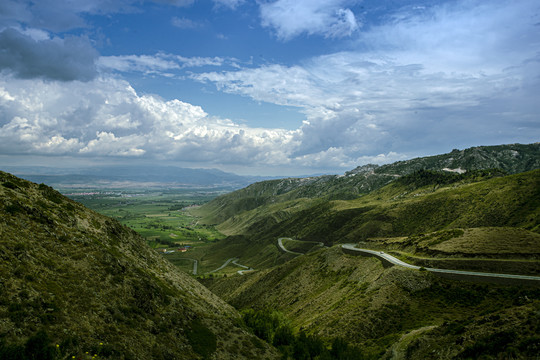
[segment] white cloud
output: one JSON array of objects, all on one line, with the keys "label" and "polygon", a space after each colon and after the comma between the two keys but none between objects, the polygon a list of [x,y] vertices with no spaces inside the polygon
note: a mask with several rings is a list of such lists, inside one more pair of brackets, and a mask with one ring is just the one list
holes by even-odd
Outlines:
[{"label": "white cloud", "polygon": [[332,38],[337,38],[349,36],[359,28],[359,24],[353,12],[349,8],[343,7],[351,1],[339,0],[279,0],[272,2],[260,3],[260,12],[263,26],[273,28],[278,38],[286,41],[303,34],[312,35],[321,35]]},{"label": "white cloud", "polygon": [[[382,24],[366,26],[360,33],[358,20],[351,9],[355,2],[342,0],[282,0],[259,3],[263,25],[273,30],[278,38],[287,41],[299,36],[316,35],[332,38],[354,36],[348,42],[349,50],[315,57],[292,65],[272,64],[251,68],[240,68],[236,59],[216,57],[186,57],[170,54],[107,56],[97,58],[90,42],[82,37],[60,38],[26,24],[33,24],[46,12],[45,5],[53,7],[46,16],[59,13],[63,4],[67,13],[59,15],[59,23],[44,28],[66,29],[85,25],[80,15],[126,11],[136,2],[126,0],[107,5],[105,1],[52,2],[47,0],[29,10],[12,1],[3,2],[4,8],[18,14],[13,28],[3,28],[0,43],[6,50],[0,57],[0,154],[26,154],[116,157],[191,162],[208,166],[221,164],[302,169],[349,169],[366,162],[383,163],[402,159],[420,149],[424,154],[432,148],[450,148],[492,143],[537,141],[540,134],[538,118],[540,106],[536,98],[540,90],[540,40],[538,36],[539,6],[532,0],[513,2],[454,1],[441,5],[429,5],[421,11],[402,10]],[[191,79],[214,84],[223,92],[246,96],[258,101],[301,108],[305,118],[300,128],[293,130],[252,128],[207,114],[203,108],[177,100],[166,101],[156,96],[140,95],[126,82],[108,76],[109,71],[177,76],[191,74]],[[215,5],[236,8],[240,1],[216,0]],[[162,1],[171,5],[188,6],[192,1]],[[18,62],[15,55],[30,53]],[[210,73],[209,67],[223,67]],[[234,67],[240,70],[222,71]]]},{"label": "white cloud", "polygon": [[220,8],[223,7],[228,8],[233,10],[237,8],[237,7],[241,5],[246,1],[244,0],[213,0],[214,3],[216,7]]},{"label": "white cloud", "polygon": [[229,120],[209,116],[202,108],[177,100],[166,101],[151,95],[139,96],[127,82],[110,78],[99,78],[89,82],[74,82],[64,83],[35,80],[22,80],[3,76],[0,80],[0,154],[23,154],[42,155],[47,154],[92,157],[117,157],[159,159],[188,163],[261,165],[280,164],[286,163],[295,146],[295,132],[278,129],[261,129],[242,126]]},{"label": "white cloud", "polygon": [[[434,6],[421,12],[395,14],[391,22],[365,30],[357,41],[358,49],[319,56],[295,65],[267,65],[227,72],[212,72],[194,75],[196,80],[213,83],[222,91],[276,104],[298,106],[306,115],[306,121],[294,139],[300,143],[292,156],[306,160],[313,159],[323,162],[328,158],[343,164],[351,160],[406,148],[413,152],[422,149],[429,151],[434,148],[478,145],[478,143],[526,142],[535,141],[540,135],[538,123],[539,104],[531,94],[540,94],[540,40],[538,36],[539,8],[536,2],[523,0],[517,3],[462,1],[440,6]],[[280,37],[289,38],[307,30],[308,24],[300,21],[295,26],[292,15],[288,21],[286,11],[311,11],[322,3],[290,3],[278,1],[266,5],[276,14],[284,14],[280,21],[290,27],[276,28]],[[315,16],[311,28],[315,29],[318,20]]]},{"label": "white cloud", "polygon": [[183,18],[173,17],[171,20],[171,24],[176,27],[183,29],[194,29],[202,26],[203,25],[199,23],[187,18]]},{"label": "white cloud", "polygon": [[86,146],[80,148],[79,152],[82,154],[90,154],[94,156],[98,155],[105,156],[139,156],[144,155],[145,150],[140,148],[146,142],[143,136],[135,134],[121,137],[117,137],[114,133],[104,131],[96,133],[96,138],[89,141]]},{"label": "white cloud", "polygon": [[218,57],[185,57],[178,55],[160,53],[153,55],[135,55],[103,56],[97,60],[97,67],[102,71],[139,72],[146,74],[151,74],[170,75],[171,72],[175,72],[187,68],[191,68],[209,66],[222,66],[226,64],[235,64],[236,59],[229,59]]}]

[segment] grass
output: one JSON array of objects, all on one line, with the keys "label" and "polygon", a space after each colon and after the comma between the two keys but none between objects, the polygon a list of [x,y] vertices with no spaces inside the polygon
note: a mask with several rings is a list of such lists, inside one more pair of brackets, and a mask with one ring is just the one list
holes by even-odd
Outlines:
[{"label": "grass", "polygon": [[135,193],[127,191],[90,191],[86,188],[85,192],[94,195],[72,195],[78,193],[70,188],[70,197],[82,203],[92,209],[102,214],[116,219],[137,232],[146,239],[149,246],[153,248],[163,248],[188,245],[196,247],[225,237],[211,225],[199,224],[199,219],[191,215],[189,208],[204,203],[216,196],[213,192],[187,192],[183,190],[162,192],[140,190]]},{"label": "grass", "polygon": [[[239,352],[267,353],[272,357],[273,350],[265,343],[260,350],[251,343],[252,336],[238,327],[239,314],[189,276],[185,275],[144,243],[143,239],[132,230],[117,221],[94,212],[44,186],[39,186],[0,172],[0,252],[2,256],[0,263],[0,322],[2,329],[0,336],[0,358],[12,358],[67,359],[73,357],[87,359],[95,354],[104,359],[192,359],[211,356],[215,358],[264,358],[264,356],[242,357]],[[228,352],[230,333],[235,333],[234,337],[240,344],[237,351]]]},{"label": "grass", "polygon": [[[400,350],[411,354],[409,358],[432,358],[433,354],[423,354],[426,349],[452,353],[457,356],[460,352],[470,353],[480,350],[484,343],[475,344],[474,340],[477,336],[497,338],[499,332],[516,333],[507,343],[517,348],[522,355],[532,353],[522,339],[533,337],[539,329],[540,294],[537,289],[468,283],[442,279],[429,273],[392,267],[385,269],[377,259],[343,255],[337,246],[295,258],[282,265],[241,278],[221,278],[205,282],[214,292],[223,297],[239,309],[261,309],[268,308],[282,312],[289,319],[294,330],[302,329],[308,334],[317,334],[329,345],[335,337],[342,337],[362,350],[368,359],[379,359],[406,334],[410,334]],[[463,341],[462,346],[456,346],[457,341]],[[414,336],[420,330],[423,336]]]}]

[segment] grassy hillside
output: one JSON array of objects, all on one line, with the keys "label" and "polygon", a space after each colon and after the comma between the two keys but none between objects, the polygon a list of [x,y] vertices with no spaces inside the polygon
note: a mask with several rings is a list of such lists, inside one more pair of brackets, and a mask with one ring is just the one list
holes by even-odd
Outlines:
[{"label": "grassy hillside", "polygon": [[[340,242],[367,242],[373,239],[403,237],[412,239],[430,233],[449,229],[492,228],[485,236],[467,236],[465,241],[475,241],[466,245],[473,249],[476,256],[524,259],[540,256],[540,244],[537,236],[531,235],[540,233],[540,170],[520,174],[503,176],[496,172],[484,171],[467,176],[461,175],[445,175],[440,178],[437,172],[416,172],[358,199],[327,201],[320,199],[300,199],[264,206],[237,214],[217,227],[224,232],[235,235],[209,247],[208,252],[229,257],[240,257],[254,268],[278,263],[283,259],[275,246],[277,237],[290,237],[310,241],[320,241],[329,245]],[[418,256],[436,256],[440,248],[423,249],[423,244],[415,240],[402,243],[400,249],[412,253],[420,252]],[[525,248],[520,238],[525,237],[531,242],[531,246]],[[454,248],[455,255],[460,255],[464,251]],[[521,256],[532,247],[536,251]],[[239,235],[242,239],[243,246],[238,243]],[[497,235],[497,229],[501,229],[501,233]],[[266,249],[263,257],[262,248]]]},{"label": "grassy hillside", "polygon": [[463,150],[454,150],[447,154],[411,159],[381,166],[373,165],[365,165],[348,172],[344,176],[334,175],[297,179],[293,178],[260,182],[229,194],[224,195],[203,206],[196,214],[204,217],[206,222],[212,224],[220,223],[235,215],[266,205],[285,202],[290,200],[308,198],[312,199],[321,198],[328,200],[345,200],[354,199],[383,187],[399,177],[413,173],[420,170],[433,170],[437,171],[450,170],[468,171],[497,168],[506,173],[513,174],[524,172],[540,168],[540,143],[524,145],[520,144],[475,147]]},{"label": "grassy hillside", "polygon": [[276,351],[241,328],[237,312],[190,277],[182,273],[147,246],[135,232],[121,225],[115,220],[99,215],[64,197],[48,186],[33,184],[0,171],[0,359],[62,359],[75,357],[83,360],[97,354],[99,358],[122,359],[229,359],[276,358]]},{"label": "grassy hillside", "polygon": [[296,331],[302,331],[325,340],[327,346],[339,337],[358,348],[364,359],[459,359],[474,358],[499,359],[503,358],[522,359],[534,358],[540,349],[540,293],[538,289],[462,282],[446,280],[427,272],[394,267],[384,268],[378,259],[344,254],[338,246],[294,258],[281,265],[244,276],[208,280],[204,283],[213,291],[240,309],[269,309],[282,313]]}]

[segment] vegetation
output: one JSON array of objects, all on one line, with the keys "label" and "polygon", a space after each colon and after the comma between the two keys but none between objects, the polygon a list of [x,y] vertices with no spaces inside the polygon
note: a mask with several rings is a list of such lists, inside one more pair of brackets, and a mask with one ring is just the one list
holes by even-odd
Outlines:
[{"label": "vegetation", "polygon": [[210,357],[223,358],[275,358],[276,352],[267,344],[256,347],[252,344],[254,337],[236,325],[240,320],[239,314],[189,276],[181,272],[153,250],[146,246],[144,240],[133,231],[110,218],[100,215],[65,197],[46,185],[36,185],[0,171],[0,264],[0,359],[42,359],[89,358],[95,354],[101,359],[197,359]]},{"label": "vegetation", "polygon": [[[207,287],[239,309],[274,309],[259,313],[248,310],[248,323],[256,334],[270,341],[283,338],[288,345],[281,349],[285,357],[295,358],[294,343],[301,336],[323,344],[323,350],[304,353],[305,358],[323,358],[333,349],[331,343],[343,341],[367,359],[414,358],[508,358],[525,359],[534,357],[540,348],[538,335],[540,299],[539,289],[516,283],[509,285],[446,280],[424,270],[427,266],[540,275],[540,181],[539,144],[474,148],[434,157],[416,159],[383,166],[364,166],[338,177],[281,180],[254,184],[242,190],[219,197],[197,210],[198,214],[229,236],[205,249],[206,254],[219,253],[223,258],[235,256],[259,270],[243,277],[224,277],[201,280]],[[360,241],[363,246],[387,251],[423,267],[419,270],[384,268],[378,259],[345,255],[337,244]],[[287,247],[307,254],[299,256],[278,252],[276,242],[278,237],[288,237],[311,242],[295,245],[293,241],[286,242]],[[281,333],[275,313],[289,320]],[[314,242],[325,242],[326,248],[313,248]]]},{"label": "vegetation", "polygon": [[324,343],[322,339],[314,335],[306,334],[303,330],[296,334],[288,321],[281,312],[266,309],[260,310],[246,309],[241,312],[243,316],[244,323],[260,338],[272,344],[278,348],[282,354],[282,359],[306,360],[311,359],[331,360],[332,359],[346,360],[365,359],[360,349],[353,347],[344,339],[340,337],[335,338],[332,342],[330,348]]},{"label": "vegetation", "polygon": [[[303,332],[308,337],[319,339],[327,350],[333,342],[343,341],[366,359],[392,358],[396,353],[405,358],[432,359],[434,350],[438,358],[473,358],[487,347],[488,339],[501,339],[500,345],[493,345],[490,355],[510,347],[515,349],[514,358],[523,359],[534,357],[540,344],[537,334],[540,329],[540,290],[530,287],[471,283],[440,278],[427,272],[396,268],[384,268],[378,259],[344,255],[338,246],[291,259],[288,263],[242,277],[221,278],[206,282],[210,289],[240,309],[274,309],[258,311],[248,310],[242,312],[256,335],[275,341],[277,330],[284,324],[289,326],[295,339]],[[497,333],[513,334],[507,338],[499,338]]]},{"label": "vegetation", "polygon": [[86,206],[104,215],[117,219],[120,223],[133,229],[147,240],[148,245],[153,248],[172,247],[180,245],[200,246],[225,237],[212,226],[199,224],[197,219],[189,214],[189,209],[204,203],[214,198],[217,194],[213,191],[203,190],[184,190],[180,189],[164,191],[150,190],[145,191],[141,190],[135,191],[131,190],[115,191],[106,190],[87,193],[70,190],[70,198],[80,202]]},{"label": "vegetation", "polygon": [[[397,181],[358,199],[352,200],[329,201],[321,199],[294,200],[262,206],[236,215],[217,226],[223,232],[234,235],[209,246],[200,252],[199,259],[205,261],[213,259],[214,264],[221,264],[226,258],[239,257],[243,263],[257,269],[274,266],[289,260],[291,256],[279,252],[276,243],[278,237],[289,237],[305,241],[322,242],[329,246],[336,243],[362,242],[368,246],[382,246],[386,249],[396,250],[420,257],[471,257],[522,261],[526,262],[503,265],[518,270],[521,266],[529,274],[540,271],[540,266],[530,263],[540,256],[540,170],[520,174],[492,177],[493,172],[485,172],[485,177],[476,175],[446,184],[430,184],[422,186],[401,183]],[[481,270],[497,271],[502,263],[484,262]],[[304,252],[311,244],[298,245],[299,252]],[[458,268],[466,268],[466,264],[461,263]]]},{"label": "vegetation", "polygon": [[[424,269],[438,267],[540,274],[540,144],[474,148],[381,166],[365,165],[342,175],[260,182],[217,198],[198,208],[190,205],[210,200],[211,194],[156,192],[86,196],[79,198],[98,211],[116,218],[122,223],[89,210],[45,185],[37,185],[0,172],[0,359],[53,359],[78,358],[151,359],[187,358],[200,359],[358,359],[410,359],[534,358],[540,349],[540,290],[529,283],[498,284],[448,280]],[[166,247],[183,244],[196,245],[188,254],[168,254],[172,262],[187,271],[196,259],[201,273],[214,271],[232,257],[257,270],[243,276],[230,276],[237,270],[230,266],[199,279],[212,293],[147,246]],[[366,247],[384,250],[423,267],[419,270],[385,266],[378,259],[344,254],[339,243],[360,242]],[[289,237],[284,246],[304,256],[278,251],[277,237]],[[241,310],[241,315],[223,300]]]},{"label": "vegetation", "polygon": [[270,205],[300,199],[352,200],[370,193],[387,185],[398,178],[415,172],[427,170],[440,172],[444,169],[470,172],[475,170],[500,169],[489,174],[476,173],[486,179],[486,175],[496,176],[500,173],[516,174],[540,168],[540,143],[525,145],[519,144],[476,147],[463,150],[455,150],[446,154],[413,159],[380,166],[370,164],[359,167],[346,173],[345,176],[329,175],[307,178],[293,178],[260,182],[251,185],[243,189],[218,197],[197,211],[198,215],[204,216],[208,224],[218,224],[243,212]]}]

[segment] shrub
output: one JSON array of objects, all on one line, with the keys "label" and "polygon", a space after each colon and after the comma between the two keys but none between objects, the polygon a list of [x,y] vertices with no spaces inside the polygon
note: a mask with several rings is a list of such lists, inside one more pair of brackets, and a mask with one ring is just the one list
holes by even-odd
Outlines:
[{"label": "shrub", "polygon": [[204,359],[208,359],[216,350],[217,346],[217,340],[215,334],[202,323],[198,318],[192,321],[191,325],[186,334],[193,351],[201,355]]}]

